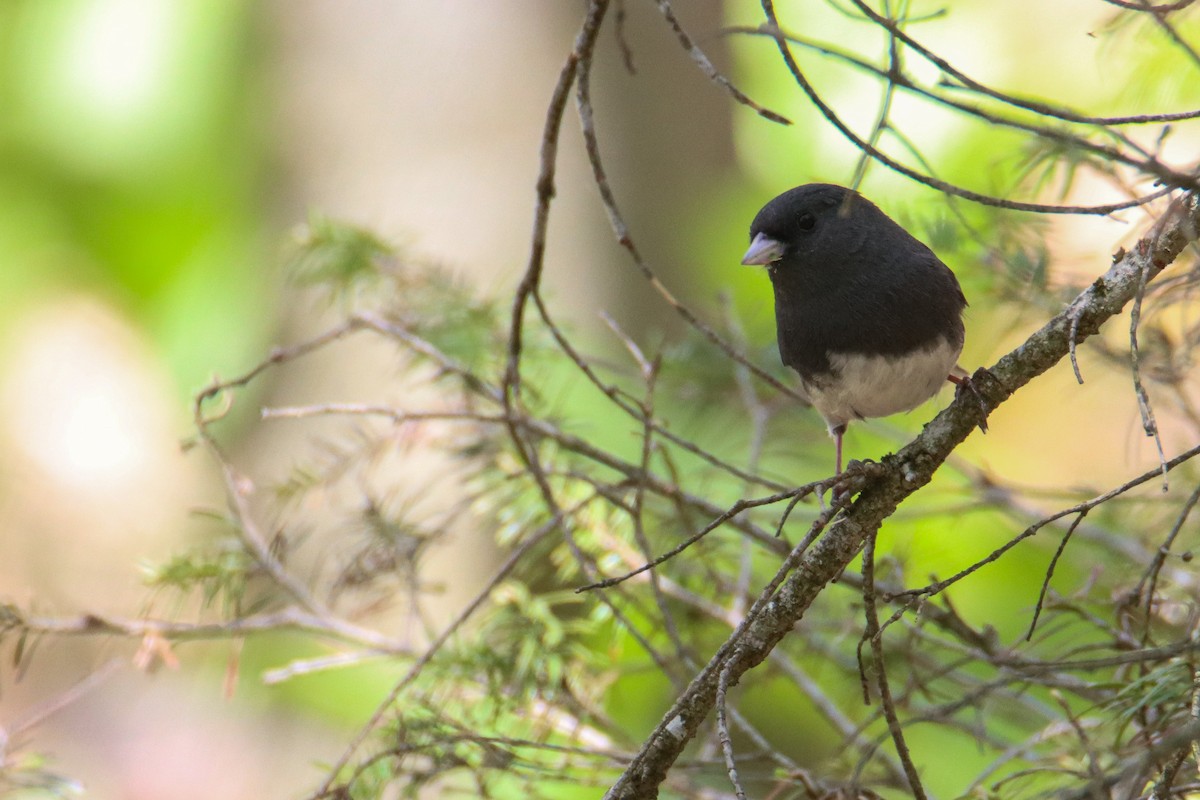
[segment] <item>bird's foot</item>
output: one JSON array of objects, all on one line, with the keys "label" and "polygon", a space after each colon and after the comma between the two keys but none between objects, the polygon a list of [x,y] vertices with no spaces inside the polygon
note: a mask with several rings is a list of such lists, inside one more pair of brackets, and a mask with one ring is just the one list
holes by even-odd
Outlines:
[{"label": "bird's foot", "polygon": [[833,477],[830,484],[832,504],[836,506],[844,505],[856,494],[863,490],[870,480],[882,471],[882,465],[869,459],[864,461],[856,460],[849,461],[844,470]]},{"label": "bird's foot", "polygon": [[982,433],[986,434],[988,430],[987,418],[989,411],[987,403],[970,377],[966,375],[960,376],[952,375],[947,378],[956,385],[955,396],[956,402],[963,392],[969,392],[977,403],[981,413],[981,417],[978,426]]}]

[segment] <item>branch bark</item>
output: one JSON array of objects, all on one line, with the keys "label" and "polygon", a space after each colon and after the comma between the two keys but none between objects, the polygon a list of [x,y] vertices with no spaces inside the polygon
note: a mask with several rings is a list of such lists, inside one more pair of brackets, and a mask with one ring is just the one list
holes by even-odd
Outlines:
[{"label": "branch bark", "polygon": [[994,409],[1022,387],[1066,357],[1076,343],[1096,333],[1104,323],[1121,311],[1137,294],[1143,273],[1152,281],[1196,239],[1200,224],[1200,198],[1190,194],[1172,203],[1160,221],[1128,252],[1119,255],[1110,269],[1062,311],[992,367],[978,370],[972,378],[979,398],[966,391],[922,429],[922,433],[900,451],[883,459],[882,469],[869,480],[853,503],[820,540],[806,551],[774,594],[763,593],[743,621],[668,711],[615,784],[605,795],[606,800],[638,800],[655,797],[669,770],[712,711],[722,674],[731,686],[762,661],[803,616],[823,589],[847,567],[868,539],[906,498],[930,481],[935,470],[985,417],[979,400]]}]

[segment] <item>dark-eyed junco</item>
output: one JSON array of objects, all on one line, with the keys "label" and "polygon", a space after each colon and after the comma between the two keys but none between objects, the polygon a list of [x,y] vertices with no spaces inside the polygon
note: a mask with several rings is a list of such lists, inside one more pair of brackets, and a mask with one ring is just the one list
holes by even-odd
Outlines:
[{"label": "dark-eyed junco", "polygon": [[778,344],[783,363],[797,371],[804,392],[824,419],[836,443],[836,473],[842,472],[842,437],[850,420],[885,416],[912,409],[936,394],[943,382],[965,383],[967,373],[955,365],[965,342],[962,313],[967,302],[953,273],[923,244],[856,191],[830,184],[808,184],[789,190],[764,205],[750,225],[751,243],[741,264],[766,266],[774,289]]}]

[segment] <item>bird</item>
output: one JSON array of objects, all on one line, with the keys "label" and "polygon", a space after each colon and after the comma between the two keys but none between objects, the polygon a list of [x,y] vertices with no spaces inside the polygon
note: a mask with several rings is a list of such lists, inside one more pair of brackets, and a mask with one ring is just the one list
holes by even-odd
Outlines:
[{"label": "bird", "polygon": [[957,365],[965,340],[963,313],[968,303],[954,274],[931,250],[857,191],[833,184],[813,183],[792,188],[766,203],[751,222],[749,247],[741,264],[765,266],[774,291],[778,349],[783,363],[798,373],[801,391],[823,418],[836,444],[835,475],[842,475],[843,436],[850,421],[891,415],[911,410],[935,395],[946,380],[971,389],[967,372]]}]

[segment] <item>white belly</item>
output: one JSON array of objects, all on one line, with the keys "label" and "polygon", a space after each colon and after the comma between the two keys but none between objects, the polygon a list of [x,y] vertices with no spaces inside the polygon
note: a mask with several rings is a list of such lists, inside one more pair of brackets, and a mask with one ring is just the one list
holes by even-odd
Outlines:
[{"label": "white belly", "polygon": [[837,377],[831,380],[815,382],[802,381],[803,388],[816,409],[826,421],[831,431],[853,419],[881,417],[913,409],[936,394],[955,367],[962,348],[944,340],[932,347],[902,356],[881,357],[858,354],[831,354],[830,361]]}]

